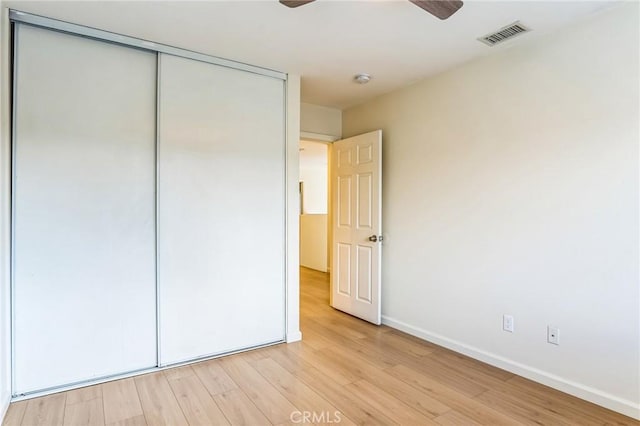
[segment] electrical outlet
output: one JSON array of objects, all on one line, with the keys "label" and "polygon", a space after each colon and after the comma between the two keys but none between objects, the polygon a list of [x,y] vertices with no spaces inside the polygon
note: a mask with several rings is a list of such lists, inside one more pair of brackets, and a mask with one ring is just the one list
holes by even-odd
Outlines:
[{"label": "electrical outlet", "polygon": [[548,343],[559,345],[560,336],[559,335],[559,328],[554,326],[548,326],[547,331],[547,337]]},{"label": "electrical outlet", "polygon": [[514,320],[513,316],[504,314],[506,315],[503,315],[503,330],[509,332],[513,332],[514,330]]}]

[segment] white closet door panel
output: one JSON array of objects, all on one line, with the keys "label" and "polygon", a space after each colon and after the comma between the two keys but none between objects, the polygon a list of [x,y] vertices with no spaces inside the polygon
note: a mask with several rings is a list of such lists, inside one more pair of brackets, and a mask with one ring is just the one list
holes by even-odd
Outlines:
[{"label": "white closet door panel", "polygon": [[156,54],[19,24],[17,28],[17,68],[14,217],[15,394],[23,393],[154,366],[156,362],[155,224],[155,114]]},{"label": "white closet door panel", "polygon": [[164,54],[160,58],[160,142],[159,153],[160,175],[159,200],[160,360],[163,365],[282,340],[284,332],[284,84],[281,80]]}]

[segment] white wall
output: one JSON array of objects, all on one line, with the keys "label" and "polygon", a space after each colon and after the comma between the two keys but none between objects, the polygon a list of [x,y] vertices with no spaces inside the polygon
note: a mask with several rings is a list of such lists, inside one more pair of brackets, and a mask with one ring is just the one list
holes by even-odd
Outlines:
[{"label": "white wall", "polygon": [[[344,137],[383,128],[383,215],[385,234],[383,258],[383,310],[384,322],[630,415],[640,417],[640,332],[638,168],[639,112],[638,3],[627,3],[563,30],[473,62],[344,112]],[[561,345],[546,344],[546,327],[550,324],[560,327]],[[515,316],[515,333],[502,332],[502,314]]]},{"label": "white wall", "polygon": [[10,130],[9,122],[10,112],[10,53],[8,9],[7,10],[0,1],[0,423],[8,406],[11,394],[10,371],[10,286],[9,263],[10,239]]},{"label": "white wall", "polygon": [[331,136],[335,139],[340,139],[342,132],[342,110],[321,106],[305,103],[301,103],[301,107],[300,128],[301,132],[322,135]]}]

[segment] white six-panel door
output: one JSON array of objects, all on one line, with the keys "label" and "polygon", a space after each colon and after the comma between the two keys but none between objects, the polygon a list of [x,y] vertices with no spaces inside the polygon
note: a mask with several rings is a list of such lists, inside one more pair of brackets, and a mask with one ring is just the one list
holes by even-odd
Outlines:
[{"label": "white six-panel door", "polygon": [[155,240],[155,90],[156,54],[20,24],[17,29],[13,197],[14,248],[13,257],[14,395],[156,366]]},{"label": "white six-panel door", "polygon": [[376,324],[380,324],[381,318],[380,280],[381,256],[381,155],[382,132],[378,130],[373,132],[334,142],[331,157],[332,183],[333,229],[331,283],[331,303],[333,307]]}]

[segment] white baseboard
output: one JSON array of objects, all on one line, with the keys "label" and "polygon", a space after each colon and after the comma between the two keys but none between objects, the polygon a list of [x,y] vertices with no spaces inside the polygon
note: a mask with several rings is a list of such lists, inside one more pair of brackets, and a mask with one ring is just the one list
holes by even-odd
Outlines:
[{"label": "white baseboard", "polygon": [[291,343],[299,341],[303,340],[302,339],[302,332],[298,330],[299,331],[293,332],[291,332],[287,333],[286,338],[286,343]]},{"label": "white baseboard", "polygon": [[383,315],[382,320],[383,324],[436,344],[513,373],[561,391],[636,419],[640,420],[640,404],[629,401],[588,386],[568,380],[552,374],[520,363],[515,361],[471,346],[463,343]]}]

